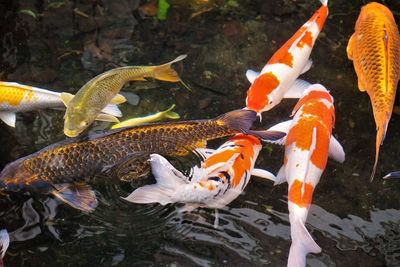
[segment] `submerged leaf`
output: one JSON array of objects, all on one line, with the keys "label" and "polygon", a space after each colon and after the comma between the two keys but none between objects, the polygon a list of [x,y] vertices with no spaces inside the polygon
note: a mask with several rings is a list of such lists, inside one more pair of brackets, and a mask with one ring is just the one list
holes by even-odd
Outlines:
[{"label": "submerged leaf", "polygon": [[167,16],[167,15],[170,5],[167,1],[168,0],[158,0],[158,4],[157,17],[159,20],[165,20]]},{"label": "submerged leaf", "polygon": [[29,9],[21,9],[23,10],[19,10],[19,13],[25,14],[30,16],[36,19],[37,17],[36,13],[33,11]]}]

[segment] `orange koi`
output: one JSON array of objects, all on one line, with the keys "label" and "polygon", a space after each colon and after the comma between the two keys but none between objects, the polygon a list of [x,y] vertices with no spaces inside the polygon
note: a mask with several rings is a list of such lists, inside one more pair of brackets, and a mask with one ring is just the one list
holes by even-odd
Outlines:
[{"label": "orange koi", "polygon": [[345,158],[345,154],[340,144],[331,134],[335,119],[333,99],[327,90],[321,85],[315,84],[308,87],[293,110],[294,117],[293,120],[286,121],[272,127],[268,130],[279,130],[287,133],[287,136],[278,142],[285,145],[285,158],[283,166],[279,171],[275,183],[280,183],[286,180],[288,183],[288,198],[289,218],[291,226],[291,231],[292,243],[289,254],[288,262],[288,266],[306,266],[306,255],[311,252],[318,253],[322,250],[315,242],[305,227],[305,222],[307,218],[309,208],[311,204],[313,192],[318,183],[327,163],[328,155],[338,161],[343,162]]},{"label": "orange koi", "polygon": [[347,54],[349,59],[353,61],[354,66],[358,79],[358,87],[361,92],[366,91],[370,98],[374,116],[377,131],[376,138],[376,147],[375,160],[370,179],[373,179],[376,171],[380,148],[384,140],[392,113],[396,92],[398,82],[400,78],[400,37],[398,29],[392,13],[388,8],[381,4],[373,2],[362,7],[361,11],[355,26],[355,31],[350,38],[347,47]]},{"label": "orange koi", "polygon": [[296,80],[299,75],[309,70],[313,62],[309,58],[316,40],[323,26],[328,14],[327,0],[319,0],[323,4],[304,25],[275,53],[260,72],[260,74],[249,69],[246,74],[248,80],[252,83],[247,92],[246,108],[255,111],[260,116],[262,112],[270,110],[275,106],[280,103],[283,98],[300,98],[303,92],[306,88],[305,83],[301,80]]}]

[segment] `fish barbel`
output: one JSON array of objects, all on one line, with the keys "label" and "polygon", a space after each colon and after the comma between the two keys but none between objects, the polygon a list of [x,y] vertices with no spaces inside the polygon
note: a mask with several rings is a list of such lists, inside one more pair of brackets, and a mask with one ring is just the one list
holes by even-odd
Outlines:
[{"label": "fish barbel", "polygon": [[385,137],[391,115],[396,94],[397,86],[400,76],[400,37],[397,26],[392,13],[388,8],[381,4],[373,2],[362,7],[361,11],[355,26],[355,31],[349,40],[347,48],[347,54],[349,59],[353,61],[354,66],[358,79],[358,87],[360,91],[366,91],[370,98],[377,130],[376,139],[376,150],[375,161],[370,179],[372,180],[375,174],[378,161],[380,147]]},{"label": "fish barbel", "polygon": [[119,104],[119,98],[113,99],[123,86],[130,81],[142,81],[146,78],[153,78],[164,81],[173,82],[181,81],[177,73],[171,67],[172,64],[184,59],[187,55],[181,55],[171,62],[157,66],[129,66],[112,69],[93,78],[80,89],[74,97],[62,94],[61,96],[67,107],[64,124],[64,133],[71,138],[77,136],[89,126],[94,120],[98,120],[116,122],[120,122],[116,117],[99,113],[108,103]]},{"label": "fish barbel", "polygon": [[[15,161],[7,165],[0,174],[0,187],[5,191],[19,191],[23,190],[54,195],[65,202],[76,208],[86,211],[90,211],[98,204],[94,193],[87,185],[81,184],[97,174],[104,173],[120,166],[128,166],[135,167],[134,161],[138,164],[148,160],[148,156],[152,153],[173,156],[183,156],[188,154],[190,150],[200,147],[205,147],[207,140],[214,139],[235,134],[236,132],[251,133],[249,129],[256,118],[256,112],[248,110],[237,110],[226,113],[214,119],[177,122],[159,123],[115,130],[93,137],[89,136],[82,140],[73,139],[49,146],[35,153]],[[276,132],[265,132],[258,135],[264,139],[274,139]]]}]

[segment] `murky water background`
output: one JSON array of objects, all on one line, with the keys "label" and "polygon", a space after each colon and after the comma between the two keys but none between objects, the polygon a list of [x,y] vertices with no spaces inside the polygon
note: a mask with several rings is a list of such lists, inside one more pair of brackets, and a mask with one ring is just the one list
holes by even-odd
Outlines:
[{"label": "murky water background", "polygon": [[[252,1],[248,0],[238,1],[174,1],[166,20],[160,21],[150,16],[153,9],[136,0],[108,1],[32,1],[9,1],[0,3],[1,79],[19,82],[59,91],[74,92],[95,75],[116,66],[157,64],[166,62],[181,54],[189,54],[182,64],[175,64],[182,78],[194,90],[190,93],[180,85],[160,82],[132,83],[123,90],[134,92],[141,98],[138,105],[125,105],[121,108],[127,117],[149,114],[176,104],[176,111],[185,119],[209,118],[243,106],[248,83],[245,76],[246,68],[261,69],[267,60],[311,15],[319,6],[318,1]],[[5,259],[6,266],[285,266],[290,243],[286,184],[274,187],[270,182],[253,178],[243,194],[220,212],[220,227],[213,229],[214,211],[202,208],[191,213],[179,213],[179,205],[136,205],[124,202],[120,197],[128,195],[135,187],[108,177],[98,177],[93,184],[101,203],[94,213],[86,214],[59,203],[51,197],[14,195],[0,201],[0,224],[9,230],[12,242]],[[308,256],[309,266],[400,266],[400,180],[380,180],[387,172],[400,169],[400,117],[393,115],[381,154],[376,177],[372,183],[368,181],[374,159],[375,129],[368,96],[359,92],[352,64],[347,58],[345,49],[360,8],[366,1],[335,0],[330,3],[330,14],[311,56],[315,65],[301,78],[326,85],[335,98],[336,120],[335,134],[346,150],[346,161],[342,165],[330,160],[316,191],[306,226],[323,249],[322,253]],[[16,130],[0,124],[0,166],[62,139],[63,111],[44,110],[38,112],[18,114]],[[265,145],[256,165],[277,172],[282,162],[283,150],[277,146]],[[265,115],[261,129],[288,118],[295,101],[287,100]],[[385,1],[400,22],[400,1]],[[97,123],[91,130],[108,128],[108,123]],[[222,140],[211,143],[218,145]]]}]

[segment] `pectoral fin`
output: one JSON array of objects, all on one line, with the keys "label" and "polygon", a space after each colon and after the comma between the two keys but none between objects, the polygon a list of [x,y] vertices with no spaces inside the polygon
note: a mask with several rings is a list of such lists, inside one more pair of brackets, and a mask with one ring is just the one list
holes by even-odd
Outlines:
[{"label": "pectoral fin", "polygon": [[306,89],[311,85],[309,82],[299,79],[297,79],[289,89],[285,92],[284,97],[285,98],[300,98],[302,97],[305,90]]},{"label": "pectoral fin", "polygon": [[12,112],[0,112],[0,119],[5,123],[11,127],[15,127],[16,118],[16,114]]},{"label": "pectoral fin", "polygon": [[260,73],[249,69],[249,70],[246,71],[246,76],[250,83],[253,83],[255,79],[259,76]]},{"label": "pectoral fin", "polygon": [[97,207],[98,203],[95,193],[88,185],[82,184],[58,184],[53,187],[57,188],[51,192],[53,195],[62,201],[77,209],[88,212],[92,211]]},{"label": "pectoral fin", "polygon": [[273,181],[275,184],[277,181],[277,179],[275,175],[268,171],[263,169],[262,169],[255,168],[251,170],[251,175],[266,179]]},{"label": "pectoral fin", "polygon": [[349,40],[346,50],[347,52],[348,59],[353,60],[353,50],[355,37],[355,33],[353,33]]},{"label": "pectoral fin", "polygon": [[67,107],[69,102],[71,101],[74,96],[74,95],[69,93],[63,92],[60,94],[60,98],[66,107]]},{"label": "pectoral fin", "polygon": [[342,146],[334,136],[331,136],[329,146],[329,157],[341,163],[343,163],[345,159],[345,153]]},{"label": "pectoral fin", "polygon": [[113,122],[119,123],[120,121],[115,116],[103,113],[100,113],[96,118],[96,120],[100,121]]},{"label": "pectoral fin", "polygon": [[308,71],[311,67],[313,63],[313,62],[310,58],[306,63],[301,73],[299,74],[303,74]]},{"label": "pectoral fin", "polygon": [[123,95],[119,94],[117,94],[111,101],[110,103],[113,104],[121,104],[127,101],[127,100]]}]

